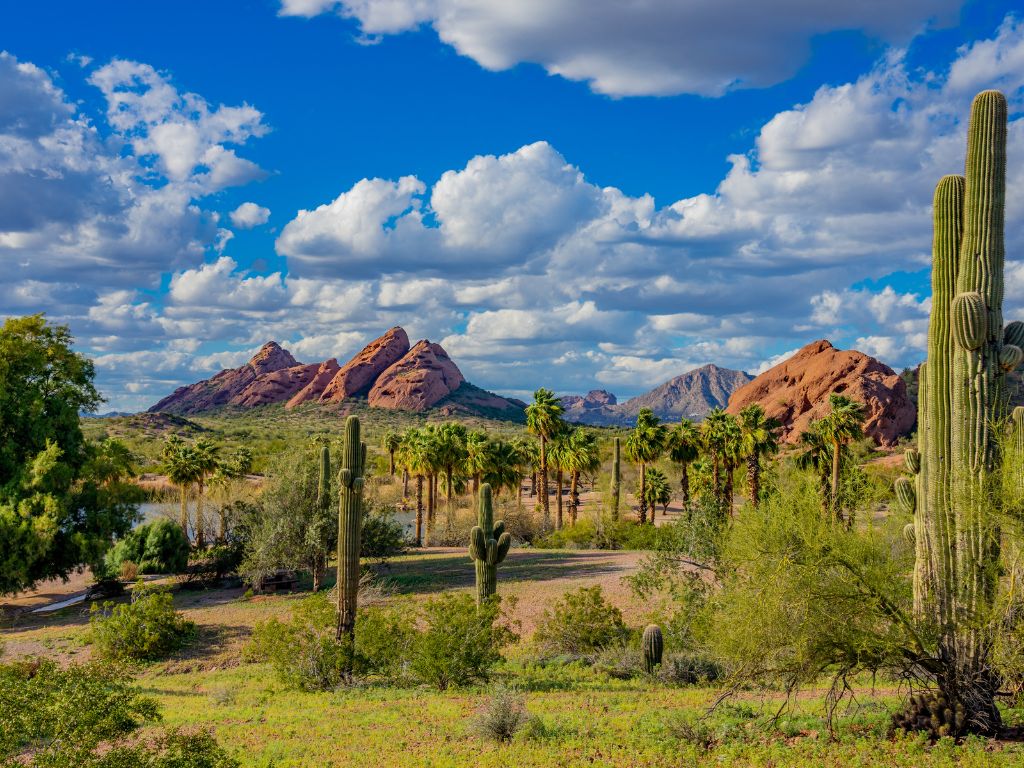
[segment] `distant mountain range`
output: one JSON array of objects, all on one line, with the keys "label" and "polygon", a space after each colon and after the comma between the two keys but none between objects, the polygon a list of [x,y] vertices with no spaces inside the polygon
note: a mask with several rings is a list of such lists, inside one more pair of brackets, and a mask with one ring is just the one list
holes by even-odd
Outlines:
[{"label": "distant mountain range", "polygon": [[629,425],[635,423],[640,408],[648,408],[665,421],[676,421],[683,417],[697,421],[701,420],[714,408],[725,408],[733,392],[754,378],[745,372],[709,364],[682,374],[644,394],[632,398],[620,404],[614,395],[604,390],[594,390],[583,396],[568,396],[561,398],[567,420],[594,425]]}]

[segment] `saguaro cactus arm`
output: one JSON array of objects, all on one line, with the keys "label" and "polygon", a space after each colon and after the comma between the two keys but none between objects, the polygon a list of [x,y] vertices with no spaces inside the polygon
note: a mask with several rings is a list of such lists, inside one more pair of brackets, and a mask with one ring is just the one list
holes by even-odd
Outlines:
[{"label": "saguaro cactus arm", "polygon": [[472,528],[470,535],[469,553],[475,564],[477,589],[477,603],[481,603],[496,592],[497,565],[504,561],[511,544],[511,535],[504,531],[504,522],[493,523],[493,504],[490,484],[485,483],[480,486],[479,493],[478,524]]}]

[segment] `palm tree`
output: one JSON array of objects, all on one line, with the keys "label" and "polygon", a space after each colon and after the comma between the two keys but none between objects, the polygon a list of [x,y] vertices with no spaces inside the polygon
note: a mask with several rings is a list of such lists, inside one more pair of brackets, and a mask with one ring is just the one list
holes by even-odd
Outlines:
[{"label": "palm tree", "polygon": [[501,495],[503,490],[521,490],[521,480],[522,476],[520,467],[521,457],[515,444],[500,440],[487,443],[484,466],[482,473],[482,481],[489,484],[496,497]]},{"label": "palm tree", "polygon": [[435,456],[439,470],[444,475],[447,501],[446,506],[447,522],[450,527],[453,523],[453,499],[456,488],[455,470],[463,465],[466,460],[467,453],[465,445],[467,431],[465,426],[457,422],[445,422],[437,431],[434,443]]},{"label": "palm tree", "polygon": [[415,539],[417,548],[423,545],[423,515],[424,511],[423,492],[424,481],[429,469],[426,452],[426,441],[421,431],[414,428],[410,428],[403,434],[399,451],[399,459],[405,471],[416,476],[416,506]]},{"label": "palm tree", "polygon": [[690,464],[699,457],[700,433],[696,423],[683,417],[679,424],[675,425],[668,437],[668,447],[669,455],[672,461],[679,464],[681,468],[681,485],[683,509],[688,512],[690,505],[690,493],[689,472]]},{"label": "palm tree", "polygon": [[569,448],[568,444],[571,432],[563,431],[554,436],[547,452],[546,459],[548,466],[554,469],[556,480],[556,509],[555,528],[560,530],[563,526],[563,499],[564,473],[569,465]]},{"label": "palm tree", "polygon": [[843,447],[853,440],[861,438],[863,434],[862,425],[866,415],[864,405],[838,393],[832,393],[829,398],[831,412],[821,420],[820,429],[823,437],[832,444],[832,461],[830,501],[832,514],[837,520],[842,518],[839,502],[839,483],[840,455]]},{"label": "palm tree", "polygon": [[530,433],[538,436],[541,440],[539,465],[540,477],[540,489],[545,528],[550,527],[550,507],[548,495],[547,460],[547,442],[561,430],[563,408],[551,390],[540,388],[534,392],[534,401],[526,407],[527,428]]},{"label": "palm tree", "polygon": [[568,468],[570,472],[570,518],[573,525],[577,523],[579,504],[579,482],[582,474],[596,472],[600,467],[600,454],[595,434],[582,429],[576,429],[571,433],[567,445]]},{"label": "palm tree", "polygon": [[729,436],[732,418],[721,408],[714,408],[708,415],[701,425],[701,442],[711,461],[713,493],[717,504],[724,510],[726,493],[723,489],[723,470],[727,470],[726,461],[726,453],[729,447]]},{"label": "palm tree", "polygon": [[434,525],[437,495],[437,479],[442,467],[440,460],[438,448],[439,439],[437,425],[425,425],[419,432],[420,448],[422,452],[423,464],[427,488],[426,523],[426,538],[429,544]]},{"label": "palm tree", "polygon": [[[474,430],[467,433],[465,437],[465,449],[466,453],[465,466],[466,473],[473,479],[473,494],[478,495],[482,475],[486,471],[490,446],[487,434],[480,430]],[[492,482],[492,491],[495,486]]]},{"label": "palm tree", "polygon": [[200,472],[195,459],[195,453],[193,447],[176,435],[172,435],[165,444],[163,450],[163,467],[169,481],[180,489],[180,524],[184,533],[188,536],[188,521],[187,498],[188,488],[198,479]]},{"label": "palm tree", "polygon": [[655,509],[658,505],[662,506],[664,516],[667,512],[667,507],[671,500],[671,489],[667,478],[659,469],[652,467],[646,467],[639,492],[644,497],[651,510],[652,524],[654,520]]},{"label": "palm tree", "polygon": [[760,501],[760,484],[761,460],[763,456],[774,454],[778,451],[778,438],[777,431],[781,425],[776,419],[767,417],[762,407],[755,402],[740,410],[739,421],[741,436],[741,452],[746,459],[747,467],[748,492],[751,504],[757,509]]},{"label": "palm tree", "polygon": [[[215,488],[226,494],[231,481],[236,480],[243,477],[251,471],[253,462],[252,451],[246,446],[240,446],[231,457],[218,461],[217,466],[209,481],[211,493]],[[227,539],[228,526],[226,496],[221,498],[221,503],[218,510],[219,522],[217,541],[222,543]]]},{"label": "palm tree", "polygon": [[383,442],[383,446],[389,455],[389,473],[392,478],[395,474],[396,465],[395,460],[395,456],[401,444],[401,436],[395,431],[390,430],[384,435]]},{"label": "palm tree", "polygon": [[832,462],[833,447],[831,443],[824,435],[821,428],[821,420],[811,421],[807,429],[800,436],[801,451],[796,458],[797,465],[800,469],[811,470],[818,477],[821,502],[823,514],[828,514],[830,506],[830,478]]},{"label": "palm tree", "polygon": [[664,450],[667,434],[667,430],[650,408],[641,408],[638,414],[637,424],[626,440],[626,450],[628,457],[638,465],[640,476],[640,487],[639,500],[640,508],[639,517],[640,523],[645,523],[647,519],[646,476],[645,470],[647,465],[657,460]]},{"label": "palm tree", "polygon": [[196,534],[196,547],[202,549],[205,544],[205,522],[203,505],[206,479],[218,469],[218,455],[219,447],[207,438],[201,438],[193,444],[194,459],[198,472],[196,479],[197,487]]},{"label": "palm tree", "polygon": [[539,462],[539,451],[537,443],[529,438],[517,437],[512,442],[517,454],[517,466],[520,472],[520,484],[517,490],[517,504],[521,507],[522,499],[522,475],[529,474],[531,478],[530,492],[532,497],[535,492],[536,468]]}]

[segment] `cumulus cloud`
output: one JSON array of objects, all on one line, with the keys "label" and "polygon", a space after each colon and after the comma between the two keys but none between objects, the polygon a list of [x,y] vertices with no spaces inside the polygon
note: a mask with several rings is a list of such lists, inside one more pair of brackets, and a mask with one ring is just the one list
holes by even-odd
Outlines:
[{"label": "cumulus cloud", "polygon": [[244,202],[235,209],[229,214],[230,219],[233,225],[241,229],[250,229],[264,224],[268,221],[271,212],[269,208],[264,207],[252,202]]},{"label": "cumulus cloud", "polygon": [[812,37],[835,30],[861,30],[870,37],[900,44],[931,24],[954,22],[961,0],[906,0],[897,4],[875,0],[853,3],[825,3],[815,0],[751,3],[746,0],[651,0],[641,3],[591,2],[584,0],[291,0],[282,0],[280,15],[308,17],[331,12],[357,21],[363,36],[393,35],[429,24],[443,41],[489,70],[505,70],[525,61],[539,64],[549,72],[572,80],[587,81],[596,92],[617,96],[690,93],[715,96],[736,88],[768,86],[791,77],[808,56]]}]

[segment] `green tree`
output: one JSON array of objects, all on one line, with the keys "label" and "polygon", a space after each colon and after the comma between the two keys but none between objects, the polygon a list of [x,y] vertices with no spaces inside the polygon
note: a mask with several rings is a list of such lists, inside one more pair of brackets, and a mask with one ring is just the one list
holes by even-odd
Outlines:
[{"label": "green tree", "polygon": [[73,341],[67,326],[49,325],[42,315],[7,319],[0,329],[0,595],[31,587],[40,580],[66,576],[79,566],[100,563],[114,536],[126,534],[138,513],[135,496],[124,493],[125,484],[113,481],[124,468],[93,473],[104,460],[84,438],[79,425],[79,412],[93,412],[103,400],[93,385],[93,363],[71,349]]},{"label": "green tree", "polygon": [[683,418],[680,423],[674,426],[668,437],[668,450],[671,460],[681,466],[681,482],[682,500],[684,511],[688,511],[690,507],[690,480],[689,473],[690,465],[699,457],[700,443],[700,433],[696,424],[689,419]]},{"label": "green tree", "polygon": [[489,464],[489,455],[491,444],[486,433],[480,430],[473,430],[466,434],[464,443],[466,454],[464,471],[474,480],[472,488],[474,496],[478,493],[482,475],[487,471]]},{"label": "green tree", "polygon": [[838,393],[832,393],[829,398],[830,413],[821,420],[819,427],[822,437],[832,444],[832,461],[830,491],[830,505],[832,515],[838,520],[843,519],[839,492],[841,455],[843,448],[851,442],[864,436],[862,427],[865,416],[864,405]]},{"label": "green tree", "polygon": [[482,480],[490,485],[495,495],[499,497],[504,490],[518,490],[521,486],[521,457],[516,446],[512,443],[501,440],[488,442],[485,456]]},{"label": "green tree", "polygon": [[641,483],[641,487],[638,491],[638,495],[644,496],[645,500],[651,511],[652,523],[654,518],[656,507],[661,506],[663,510],[663,515],[667,513],[667,508],[671,500],[671,491],[667,476],[655,467],[646,467],[645,472],[645,482]]},{"label": "green tree", "polygon": [[179,488],[180,496],[179,524],[188,537],[188,516],[187,501],[188,491],[192,484],[197,481],[200,471],[192,446],[176,435],[171,435],[164,444],[162,455],[163,459],[163,469],[167,476],[168,481]]},{"label": "green tree", "polygon": [[592,432],[582,429],[575,429],[570,434],[566,443],[566,450],[567,468],[570,473],[570,500],[569,513],[571,522],[574,526],[578,520],[579,500],[579,487],[582,475],[586,473],[595,473],[600,467],[600,454],[596,437]]},{"label": "green tree", "polygon": [[423,493],[425,480],[429,474],[429,464],[427,454],[427,442],[422,431],[415,428],[409,428],[403,433],[400,448],[398,452],[399,461],[407,472],[416,477],[416,506],[415,537],[416,547],[423,546],[424,501]]},{"label": "green tree", "polygon": [[551,390],[540,388],[534,392],[534,400],[526,407],[527,428],[530,433],[539,437],[541,442],[539,456],[540,490],[545,529],[550,527],[550,505],[548,495],[547,444],[561,429],[563,408]]},{"label": "green tree", "polygon": [[563,526],[563,504],[564,474],[569,465],[570,460],[569,453],[569,437],[571,433],[567,431],[563,431],[553,436],[547,451],[546,460],[549,467],[555,472],[556,499],[555,528],[560,530]]},{"label": "green tree", "polygon": [[196,530],[196,548],[203,549],[205,545],[205,525],[204,504],[207,479],[217,471],[219,467],[218,455],[219,447],[207,438],[201,438],[193,444],[192,448],[194,465],[197,471],[195,478],[197,489]]},{"label": "green tree", "polygon": [[638,414],[637,424],[626,440],[626,453],[631,460],[639,466],[640,484],[638,500],[640,509],[639,518],[641,523],[645,523],[647,519],[646,478],[646,466],[658,459],[664,451],[667,435],[667,430],[650,408],[641,408]]},{"label": "green tree", "polygon": [[739,422],[741,437],[741,453],[746,458],[748,487],[748,493],[751,504],[756,508],[760,502],[760,482],[762,458],[778,452],[778,430],[781,425],[777,420],[767,417],[762,407],[755,402],[741,409],[739,416]]}]

